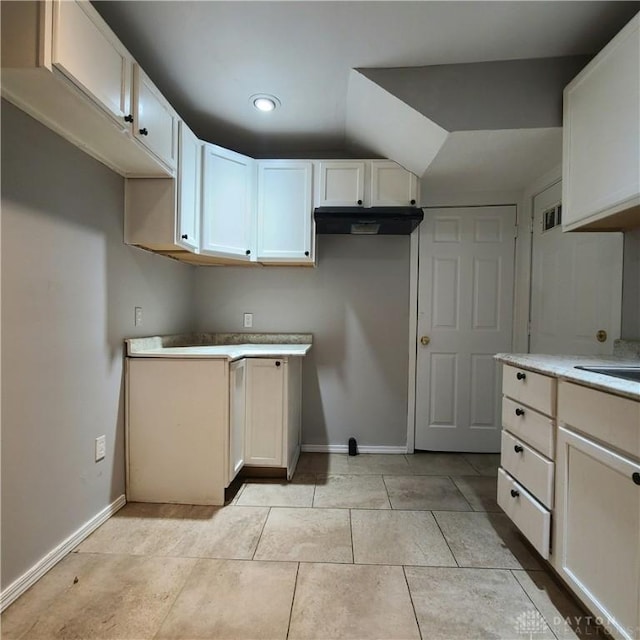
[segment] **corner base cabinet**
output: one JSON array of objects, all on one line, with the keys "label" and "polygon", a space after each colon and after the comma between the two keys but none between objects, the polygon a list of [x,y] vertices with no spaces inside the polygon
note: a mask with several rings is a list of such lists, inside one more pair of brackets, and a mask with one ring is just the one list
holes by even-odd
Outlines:
[{"label": "corner base cabinet", "polygon": [[224,505],[224,490],[228,483],[225,474],[227,455],[226,449],[228,422],[229,370],[227,361],[223,359],[186,359],[128,358],[127,363],[127,407],[126,434],[127,500],[137,502],[155,502],[212,505]]}]

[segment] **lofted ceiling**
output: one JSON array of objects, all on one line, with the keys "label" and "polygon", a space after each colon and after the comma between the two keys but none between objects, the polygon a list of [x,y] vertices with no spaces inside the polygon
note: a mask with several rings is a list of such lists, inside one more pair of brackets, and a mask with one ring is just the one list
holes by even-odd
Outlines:
[{"label": "lofted ceiling", "polygon": [[[354,154],[387,155],[399,145],[377,140],[380,128],[403,130],[418,114],[427,121],[431,117],[424,107],[431,100],[440,121],[448,111],[459,114],[474,111],[445,101],[456,101],[456,92],[434,90],[433,79],[456,77],[440,68],[437,74],[426,69],[407,72],[406,68],[475,63],[594,55],[640,8],[640,2],[588,1],[441,2],[437,1],[316,1],[311,0],[269,1],[157,1],[113,0],[92,3],[192,129],[199,137],[256,157],[347,157]],[[456,163],[456,149],[463,149],[474,128],[516,130],[517,148],[527,139],[517,129],[541,128],[541,158],[558,149],[557,137],[547,130],[554,125],[547,116],[514,126],[513,113],[501,128],[500,117],[483,118],[493,126],[474,127],[473,121],[457,124],[456,118],[446,118],[445,131],[464,130],[468,137],[451,141],[439,169],[450,172]],[[363,83],[353,81],[354,68],[382,91],[406,105],[407,122],[380,122],[380,118],[371,118],[378,130],[350,132],[349,124],[367,120],[365,94],[348,96]],[[269,115],[256,111],[248,98],[258,92],[276,95],[282,105]],[[485,132],[472,145],[487,139],[498,149],[507,144],[505,134],[499,141]],[[550,100],[559,105],[561,85],[551,91],[548,81],[541,91],[553,92]],[[482,87],[483,67],[477,67],[473,86]],[[434,158],[416,160],[417,173]],[[467,92],[458,96],[468,104],[474,97]],[[349,113],[349,105],[358,104],[360,111]],[[485,116],[492,106],[484,97]],[[541,77],[539,64],[531,82]],[[567,79],[555,73],[558,83]],[[402,157],[392,158],[406,165]],[[406,157],[415,157],[415,148]]]}]

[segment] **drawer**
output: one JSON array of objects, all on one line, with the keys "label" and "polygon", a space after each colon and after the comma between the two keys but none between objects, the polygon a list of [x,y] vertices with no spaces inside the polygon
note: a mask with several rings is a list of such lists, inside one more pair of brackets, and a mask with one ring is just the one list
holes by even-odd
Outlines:
[{"label": "drawer", "polygon": [[564,381],[560,381],[558,391],[558,422],[572,427],[635,457],[640,457],[640,402]]},{"label": "drawer", "polygon": [[497,502],[507,515],[540,554],[543,558],[548,559],[550,554],[550,533],[551,513],[536,500],[517,482],[502,469],[498,469],[498,478]]},{"label": "drawer", "polygon": [[555,417],[556,393],[556,378],[507,365],[503,369],[503,394],[530,407],[534,408],[551,417]]},{"label": "drawer", "polygon": [[508,432],[503,430],[502,434],[501,457],[501,464],[503,468],[549,509],[553,508],[554,463]]},{"label": "drawer", "polygon": [[502,426],[516,436],[520,438],[546,456],[553,459],[555,452],[554,424],[552,419],[526,406],[522,403],[518,403],[507,397],[503,397],[502,408]]}]

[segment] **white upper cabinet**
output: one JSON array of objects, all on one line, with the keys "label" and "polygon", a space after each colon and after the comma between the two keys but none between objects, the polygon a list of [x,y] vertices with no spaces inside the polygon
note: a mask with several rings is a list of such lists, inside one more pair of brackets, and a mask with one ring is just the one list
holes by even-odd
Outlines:
[{"label": "white upper cabinet", "polygon": [[53,5],[53,45],[52,64],[77,85],[84,89],[123,129],[128,127],[130,111],[132,59],[128,52],[114,34],[104,23],[88,2],[63,1],[57,0]]},{"label": "white upper cabinet", "polygon": [[177,161],[177,131],[179,118],[170,105],[138,65],[134,64],[133,99],[134,107],[133,119],[134,135],[150,151],[170,168],[175,168]]},{"label": "white upper cabinet", "polygon": [[323,161],[318,164],[318,178],[319,192],[316,202],[318,207],[337,206],[356,206],[363,205],[365,186],[365,162]]},{"label": "white upper cabinet", "polygon": [[412,206],[418,203],[418,184],[417,177],[413,174],[394,162],[373,160],[371,164],[371,184],[370,206]]},{"label": "white upper cabinet", "polygon": [[201,210],[200,201],[201,187],[202,143],[183,121],[179,124],[179,150],[177,223],[175,244],[195,253],[199,248],[199,243]]},{"label": "white upper cabinet", "polygon": [[205,144],[203,154],[203,197],[201,253],[208,255],[245,261],[255,260],[255,219],[254,186],[255,161],[245,156],[212,144]]},{"label": "white upper cabinet", "polygon": [[563,230],[573,230],[584,228],[610,230],[640,226],[640,14],[638,14],[623,29],[587,66],[564,90],[563,153]]},{"label": "white upper cabinet", "polygon": [[257,204],[258,238],[257,257],[259,261],[275,263],[313,263],[314,228],[312,222],[312,185],[313,163],[309,161],[258,161],[258,193]]},{"label": "white upper cabinet", "polygon": [[[135,70],[135,61],[88,0],[44,0],[40,2],[0,2],[2,38],[2,96],[22,110],[116,172],[127,177],[169,177],[175,175],[177,152],[177,116],[161,95],[142,73]],[[149,135],[145,136],[138,133],[145,128]]]}]

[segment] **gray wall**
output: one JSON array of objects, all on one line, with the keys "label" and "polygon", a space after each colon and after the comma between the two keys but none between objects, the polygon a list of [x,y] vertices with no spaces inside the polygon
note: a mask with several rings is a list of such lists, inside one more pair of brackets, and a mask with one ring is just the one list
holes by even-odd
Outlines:
[{"label": "gray wall", "polygon": [[356,437],[361,445],[405,446],[406,442],[409,304],[409,236],[364,237],[342,236],[318,236],[318,265],[316,269],[267,267],[260,269],[233,267],[199,268],[196,274],[196,315],[201,330],[242,331],[242,312],[254,313],[254,331],[309,332],[314,333],[314,345],[303,364],[303,444],[345,444],[350,436]]},{"label": "gray wall", "polygon": [[640,227],[625,233],[624,240],[623,285],[622,319],[621,338],[640,340]]},{"label": "gray wall", "polygon": [[[2,588],[6,587],[77,529],[124,492],[124,441],[122,375],[124,337],[191,330],[193,295],[193,268],[123,245],[123,179],[6,102],[2,103],[2,492]],[[101,463],[94,463],[94,439],[105,433],[108,453]],[[144,307],[144,325],[133,328],[135,305]]]}]

